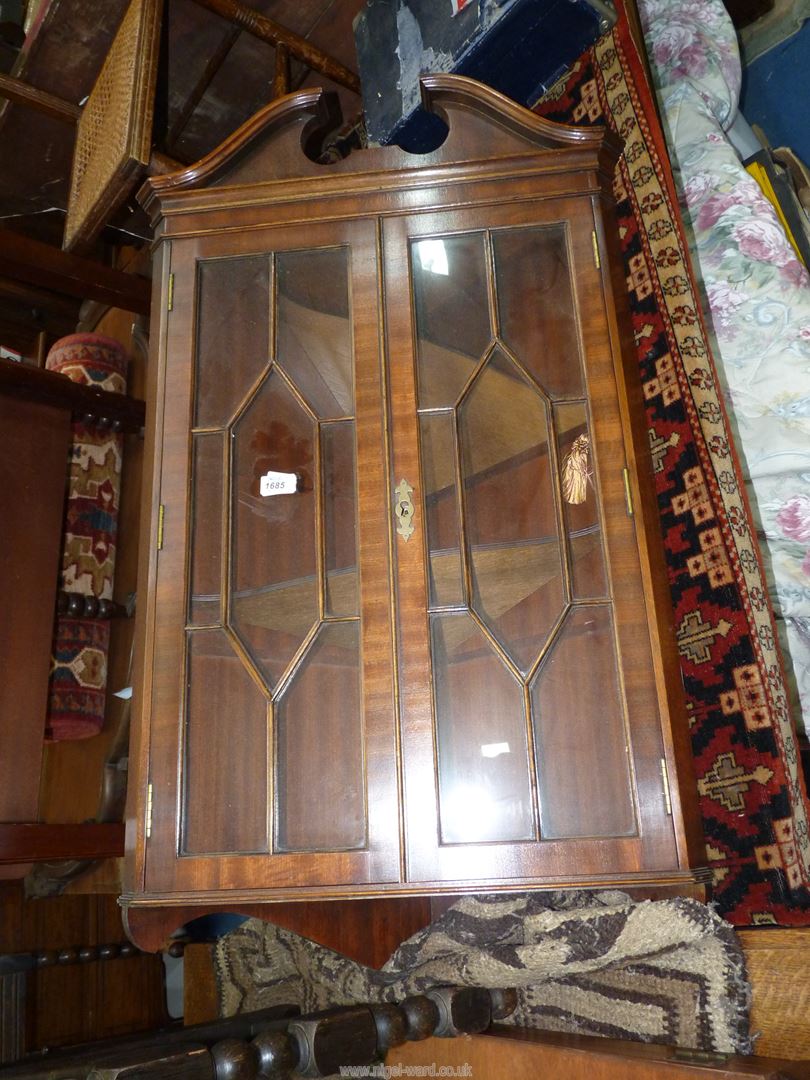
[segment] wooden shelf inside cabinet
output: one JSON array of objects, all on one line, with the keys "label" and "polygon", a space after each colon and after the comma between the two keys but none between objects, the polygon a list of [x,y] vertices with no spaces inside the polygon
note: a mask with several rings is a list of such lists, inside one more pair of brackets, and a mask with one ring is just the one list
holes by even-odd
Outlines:
[{"label": "wooden shelf inside cabinet", "polygon": [[291,93],[260,112],[218,150],[187,170],[148,181],[139,195],[156,228],[155,273],[172,303],[161,303],[149,393],[154,466],[145,496],[135,713],[126,896],[132,933],[147,943],[149,918],[166,920],[166,906],[439,894],[570,886],[656,886],[698,891],[706,881],[670,613],[652,602],[652,583],[664,573],[662,552],[634,507],[654,498],[642,417],[640,388],[624,375],[625,310],[611,280],[612,174],[620,146],[609,132],[554,125],[464,77],[430,76],[423,81],[425,105],[447,121],[448,137],[433,153],[416,157],[395,148],[361,151],[326,168],[302,151],[326,111],[321,91]]}]

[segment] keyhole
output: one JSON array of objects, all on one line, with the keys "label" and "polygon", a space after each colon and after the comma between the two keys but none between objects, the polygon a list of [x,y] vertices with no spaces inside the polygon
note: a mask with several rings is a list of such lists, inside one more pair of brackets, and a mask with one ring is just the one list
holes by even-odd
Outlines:
[{"label": "keyhole", "polygon": [[405,517],[409,515],[409,511],[408,504],[404,502],[400,502],[400,516]]}]

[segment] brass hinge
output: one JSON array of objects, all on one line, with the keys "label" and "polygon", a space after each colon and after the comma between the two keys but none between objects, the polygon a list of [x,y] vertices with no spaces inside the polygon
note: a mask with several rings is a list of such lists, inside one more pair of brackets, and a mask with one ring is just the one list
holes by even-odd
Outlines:
[{"label": "brass hinge", "polygon": [[150,781],[147,786],[145,821],[145,835],[146,839],[151,838],[153,817],[153,785]]},{"label": "brass hinge", "polygon": [[596,269],[601,269],[601,263],[599,254],[598,241],[596,231],[593,229],[592,234],[593,256]]},{"label": "brass hinge", "polygon": [[157,549],[162,551],[164,535],[164,524],[165,508],[163,504],[160,504],[158,513],[157,534]]},{"label": "brass hinge", "polygon": [[168,281],[167,306],[167,311],[171,312],[173,309],[174,284],[175,276],[173,272],[169,274]]},{"label": "brass hinge", "polygon": [[629,517],[634,517],[634,508],[631,484],[630,483],[630,476],[628,468],[625,466],[623,469],[623,476],[627,513]]},{"label": "brass hinge", "polygon": [[672,817],[672,808],[670,788],[668,774],[665,759],[661,757],[660,764],[663,786],[663,792],[667,814]]}]

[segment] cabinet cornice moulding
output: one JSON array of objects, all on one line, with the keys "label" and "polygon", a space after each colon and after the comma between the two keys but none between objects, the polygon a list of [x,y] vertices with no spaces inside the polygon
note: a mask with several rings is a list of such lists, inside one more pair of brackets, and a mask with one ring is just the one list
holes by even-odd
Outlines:
[{"label": "cabinet cornice moulding", "polygon": [[[200,193],[212,186],[233,188],[234,199],[239,203],[238,190],[244,189],[254,203],[262,192],[269,198],[277,198],[277,184],[307,178],[310,198],[323,181],[323,194],[433,183],[436,170],[446,171],[449,165],[474,167],[477,172],[496,158],[502,171],[506,159],[514,159],[517,172],[525,169],[527,156],[536,160],[538,151],[543,152],[543,173],[594,170],[607,188],[623,144],[616,134],[603,127],[579,127],[552,122],[517,104],[495,90],[464,76],[435,74],[422,77],[422,98],[425,109],[443,118],[450,130],[444,143],[430,154],[414,155],[393,146],[356,151],[340,161],[326,165],[315,163],[303,149],[315,133],[339,122],[335,96],[320,89],[294,92],[263,107],[206,157],[179,171],[146,179],[137,196],[155,224],[176,196]],[[486,157],[467,148],[458,115],[464,113],[476,117],[473,122],[491,129],[491,147]],[[184,209],[189,208],[186,198],[181,200]]]}]

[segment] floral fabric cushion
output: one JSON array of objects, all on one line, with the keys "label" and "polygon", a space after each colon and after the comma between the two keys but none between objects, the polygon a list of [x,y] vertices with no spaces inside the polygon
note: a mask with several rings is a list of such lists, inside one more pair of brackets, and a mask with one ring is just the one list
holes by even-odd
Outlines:
[{"label": "floral fabric cushion", "polygon": [[746,480],[754,520],[758,528],[789,676],[792,671],[796,695],[794,715],[810,731],[810,277],[797,258],[773,209],[742,164],[725,135],[737,112],[741,70],[734,28],[720,0],[639,0],[640,12],[695,269],[703,294],[707,326]]},{"label": "floral fabric cushion", "polygon": [[741,83],[741,67],[736,32],[721,0],[639,0],[639,10],[657,89],[674,86],[686,79],[706,103],[722,127],[729,128],[737,113]]}]

